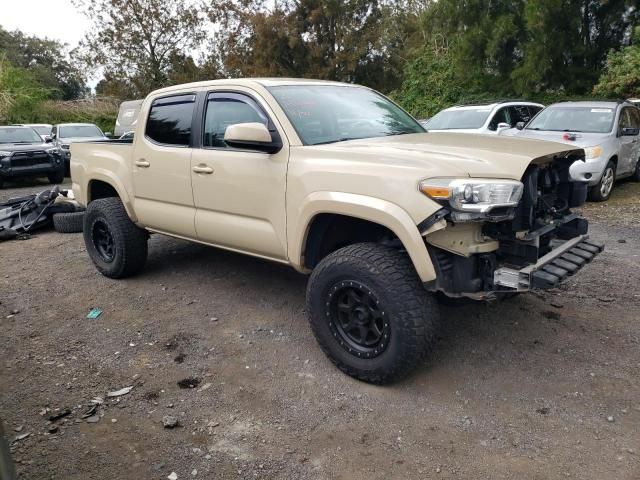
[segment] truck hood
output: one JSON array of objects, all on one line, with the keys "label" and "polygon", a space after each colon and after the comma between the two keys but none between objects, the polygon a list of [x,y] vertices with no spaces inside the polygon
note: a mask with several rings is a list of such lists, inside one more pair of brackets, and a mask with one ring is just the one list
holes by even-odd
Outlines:
[{"label": "truck hood", "polygon": [[321,155],[331,158],[344,158],[411,168],[419,168],[426,171],[426,176],[437,177],[466,176],[480,178],[499,178],[520,180],[529,164],[534,163],[545,163],[559,157],[563,158],[571,155],[584,159],[584,150],[566,144],[512,137],[508,137],[453,133],[419,133],[377,138],[352,140],[323,145],[304,147]]},{"label": "truck hood", "polygon": [[[593,133],[571,132],[548,131],[525,129],[514,134],[515,137],[520,138],[537,139],[555,142],[560,142],[566,144],[584,148],[598,145],[610,137],[612,133]],[[565,133],[569,133],[575,135],[575,140],[566,140],[562,137]]]},{"label": "truck hood", "polygon": [[49,149],[54,148],[52,144],[48,144],[43,142],[44,143],[22,144],[14,144],[0,143],[0,151],[18,152],[29,151],[40,151]]}]

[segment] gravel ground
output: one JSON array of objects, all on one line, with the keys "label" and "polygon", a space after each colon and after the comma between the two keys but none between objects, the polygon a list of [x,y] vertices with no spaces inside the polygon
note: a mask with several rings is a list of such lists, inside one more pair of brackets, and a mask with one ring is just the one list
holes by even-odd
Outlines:
[{"label": "gravel ground", "polygon": [[[282,266],[157,235],[151,237],[148,267],[139,277],[118,282],[99,276],[87,257],[81,236],[39,232],[29,240],[0,243],[0,414],[10,435],[20,477],[32,479],[165,479],[175,471],[178,479],[447,479],[640,479],[640,381],[639,376],[640,184],[621,183],[608,204],[588,204],[583,212],[592,219],[592,238],[607,241],[607,249],[594,262],[555,291],[520,296],[498,304],[470,304],[442,307],[443,325],[433,353],[422,367],[401,383],[380,388],[355,381],[336,370],[318,348],[307,325],[304,304],[306,278]],[[44,183],[0,191],[4,198],[43,189]],[[106,393],[132,386],[130,393],[108,399]],[[93,306],[105,312],[93,321],[85,317]],[[104,401],[97,407],[90,401],[98,396]],[[49,417],[68,413],[65,417],[50,422]]]}]

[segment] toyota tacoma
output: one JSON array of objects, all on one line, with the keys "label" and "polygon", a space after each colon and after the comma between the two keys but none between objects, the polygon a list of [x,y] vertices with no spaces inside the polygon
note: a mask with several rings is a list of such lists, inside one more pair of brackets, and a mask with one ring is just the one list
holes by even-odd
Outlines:
[{"label": "toyota tacoma", "polygon": [[406,375],[426,355],[439,320],[437,295],[485,300],[556,286],[595,257],[604,247],[588,237],[588,222],[572,209],[585,203],[588,184],[570,179],[571,164],[585,161],[585,150],[565,144],[526,139],[450,133],[430,133],[396,104],[370,88],[333,82],[275,79],[212,80],[153,91],[143,102],[133,139],[71,144],[71,171],[75,198],[87,208],[82,229],[88,254],[99,271],[110,278],[123,278],[139,273],[145,264],[149,233],[165,234],[281,263],[310,275],[307,287],[307,308],[313,333],[329,358],[345,373],[371,383],[387,383]]}]

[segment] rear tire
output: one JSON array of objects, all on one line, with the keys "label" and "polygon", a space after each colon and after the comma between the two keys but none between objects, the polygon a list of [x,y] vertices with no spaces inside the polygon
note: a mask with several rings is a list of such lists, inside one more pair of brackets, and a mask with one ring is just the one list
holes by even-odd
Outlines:
[{"label": "rear tire", "polygon": [[83,235],[88,254],[99,271],[106,276],[114,279],[131,277],[143,269],[147,257],[147,243],[148,235],[146,231],[138,227],[130,220],[124,207],[119,198],[113,197],[96,200],[90,203],[85,214],[83,229]]},{"label": "rear tire", "polygon": [[81,212],[61,213],[53,214],[53,223],[55,231],[59,233],[81,233],[83,230],[85,211],[79,211]]},{"label": "rear tire", "polygon": [[378,384],[388,383],[403,378],[421,362],[428,351],[439,321],[438,305],[434,297],[425,290],[407,254],[385,246],[369,243],[361,243],[342,248],[325,257],[314,269],[307,285],[307,307],[313,332],[321,348],[336,366],[345,373],[363,381]]},{"label": "rear tire", "polygon": [[589,190],[589,198],[591,201],[600,202],[608,200],[614,187],[616,167],[613,161],[609,161],[603,172],[599,182]]}]

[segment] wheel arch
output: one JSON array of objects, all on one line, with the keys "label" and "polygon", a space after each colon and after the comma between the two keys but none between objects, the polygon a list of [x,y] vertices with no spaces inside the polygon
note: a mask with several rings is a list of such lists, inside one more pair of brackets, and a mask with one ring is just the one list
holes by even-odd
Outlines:
[{"label": "wheel arch", "polygon": [[101,172],[95,172],[88,181],[85,189],[86,195],[86,205],[97,199],[114,197],[118,197],[122,202],[128,215],[133,222],[137,222],[137,217],[135,216],[131,199],[123,185],[109,172]]},{"label": "wheel arch", "polygon": [[[308,196],[298,212],[299,227],[291,236],[293,242],[289,249],[291,262],[298,270],[308,272],[325,255],[337,248],[362,241],[371,241],[368,235],[383,235],[388,232],[397,239],[407,252],[416,271],[423,282],[433,281],[437,276],[423,239],[416,225],[407,212],[399,206],[385,200],[361,195],[338,192],[317,192]],[[349,242],[337,242],[328,251],[322,249],[322,235],[331,223],[337,221],[339,226],[361,227],[367,230],[364,235],[359,234]]]}]

